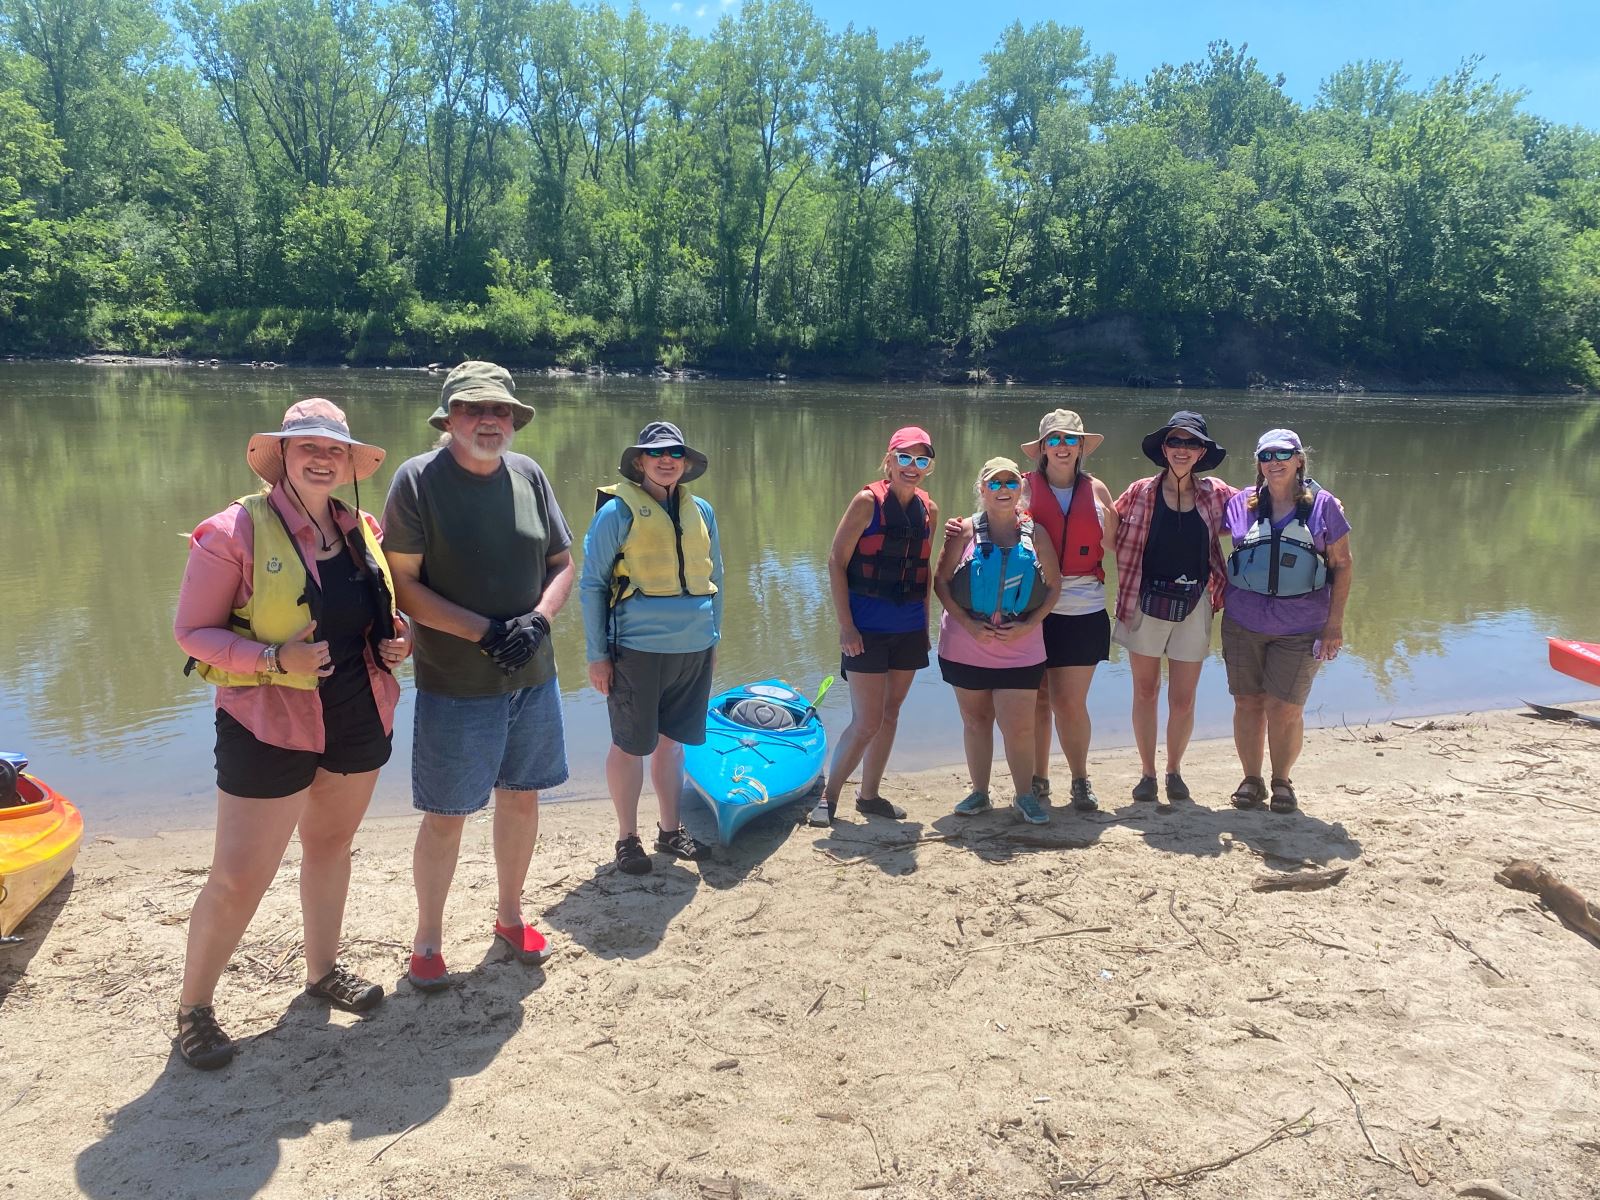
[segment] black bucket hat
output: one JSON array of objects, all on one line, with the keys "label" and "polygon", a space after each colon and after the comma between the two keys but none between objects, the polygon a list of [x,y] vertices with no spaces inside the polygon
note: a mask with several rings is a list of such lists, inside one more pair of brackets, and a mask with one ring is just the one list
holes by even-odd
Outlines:
[{"label": "black bucket hat", "polygon": [[1205,420],[1199,413],[1188,410],[1183,410],[1175,413],[1164,426],[1148,435],[1142,440],[1141,447],[1146,457],[1160,467],[1165,468],[1169,465],[1164,455],[1162,444],[1169,433],[1176,430],[1191,434],[1206,444],[1207,450],[1194,467],[1195,472],[1215,469],[1225,458],[1227,452],[1209,436]]},{"label": "black bucket hat", "polygon": [[620,473],[632,482],[642,483],[644,478],[637,460],[646,449],[683,447],[686,466],[679,482],[687,483],[703,475],[708,465],[707,456],[687,445],[677,426],[669,422],[655,421],[646,425],[639,435],[637,442],[623,451],[620,463]]}]

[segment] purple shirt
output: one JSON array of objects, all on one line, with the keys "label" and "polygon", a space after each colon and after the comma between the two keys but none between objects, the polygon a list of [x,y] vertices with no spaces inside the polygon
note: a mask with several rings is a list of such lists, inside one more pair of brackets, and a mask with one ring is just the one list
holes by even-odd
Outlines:
[{"label": "purple shirt", "polygon": [[[1224,602],[1226,615],[1248,631],[1270,636],[1277,636],[1320,632],[1327,623],[1331,607],[1331,584],[1301,597],[1272,597],[1241,589],[1230,582],[1225,589]],[[1348,535],[1351,529],[1341,504],[1330,492],[1323,490],[1316,495],[1307,523],[1316,549],[1321,552]],[[1248,488],[1237,493],[1228,503],[1225,514],[1224,531],[1236,545],[1245,537],[1254,521],[1247,504],[1256,489]],[[1292,508],[1273,521],[1274,528],[1282,529],[1295,515]]]}]

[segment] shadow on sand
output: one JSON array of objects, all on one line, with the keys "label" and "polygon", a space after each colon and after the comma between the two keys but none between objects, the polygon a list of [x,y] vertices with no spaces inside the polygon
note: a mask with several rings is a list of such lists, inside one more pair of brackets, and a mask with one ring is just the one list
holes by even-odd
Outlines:
[{"label": "shadow on sand", "polygon": [[[544,983],[544,973],[490,950],[480,964],[442,994],[422,995],[403,984],[370,1017],[348,1027],[331,1022],[325,1008],[302,997],[293,1003],[275,1026],[244,1040],[232,1065],[214,1074],[192,1070],[174,1053],[147,1092],[122,1107],[110,1119],[110,1133],[78,1155],[75,1178],[82,1194],[96,1198],[166,1196],[253,1196],[263,1188],[280,1166],[281,1144],[331,1122],[349,1122],[351,1142],[371,1140],[374,1154],[394,1137],[439,1115],[449,1103],[455,1080],[481,1073],[499,1054],[525,1021],[525,1000]],[[383,1062],[384,1120],[375,1120],[367,1099],[374,1085],[372,1067]]]},{"label": "shadow on sand", "polygon": [[69,872],[51,892],[47,894],[13,932],[12,936],[20,941],[0,946],[0,1008],[4,1004],[18,980],[23,976],[29,964],[42,948],[55,922],[72,895],[76,882],[75,872]]}]

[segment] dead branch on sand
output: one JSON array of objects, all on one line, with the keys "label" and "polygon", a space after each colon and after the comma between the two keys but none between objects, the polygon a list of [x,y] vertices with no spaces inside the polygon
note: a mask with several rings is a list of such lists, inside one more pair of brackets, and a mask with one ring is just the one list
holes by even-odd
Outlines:
[{"label": "dead branch on sand", "polygon": [[1367,1126],[1359,1099],[1351,1086],[1323,1064],[1317,1063],[1318,1068],[1335,1081],[1346,1094],[1353,1106],[1358,1124],[1373,1155],[1378,1161],[1403,1174],[1410,1174],[1409,1170],[1394,1161],[1378,1149]]},{"label": "dead branch on sand", "polygon": [[1301,1126],[1306,1123],[1314,1111],[1313,1107],[1297,1118],[1279,1125],[1263,1139],[1249,1148],[1216,1160],[1182,1170],[1161,1175],[1148,1176],[1144,1182],[1167,1184],[1171,1186],[1181,1186],[1198,1176],[1216,1171],[1270,1146],[1279,1141],[1306,1136],[1318,1127],[1314,1124]]},{"label": "dead branch on sand", "polygon": [[1600,910],[1577,890],[1541,864],[1525,860],[1513,860],[1505,865],[1494,877],[1497,882],[1507,887],[1535,894],[1566,923],[1591,938],[1600,940]]},{"label": "dead branch on sand", "polygon": [[1485,1200],[1522,1200],[1515,1194],[1510,1192],[1494,1182],[1485,1180],[1471,1180],[1460,1185],[1454,1195],[1461,1197],[1479,1197]]},{"label": "dead branch on sand", "polygon": [[1174,888],[1169,894],[1169,913],[1184,932],[1188,935],[1207,957],[1215,957],[1212,952],[1199,937],[1183,920],[1176,911],[1176,893]]},{"label": "dead branch on sand", "polygon": [[1461,937],[1439,921],[1438,917],[1434,915],[1433,919],[1440,932],[1450,940],[1473,956],[1479,963],[1503,979],[1508,978],[1505,974],[1473,947],[1471,943]]},{"label": "dead branch on sand", "polygon": [[1112,926],[1096,926],[1057,931],[1031,938],[984,945],[967,950],[967,954],[1014,947],[1025,946],[1054,939],[1087,933],[1112,933]]},{"label": "dead branch on sand", "polygon": [[1336,885],[1344,879],[1348,872],[1349,867],[1339,867],[1326,871],[1258,876],[1251,884],[1252,891],[1267,892],[1289,890],[1303,892],[1318,890]]}]

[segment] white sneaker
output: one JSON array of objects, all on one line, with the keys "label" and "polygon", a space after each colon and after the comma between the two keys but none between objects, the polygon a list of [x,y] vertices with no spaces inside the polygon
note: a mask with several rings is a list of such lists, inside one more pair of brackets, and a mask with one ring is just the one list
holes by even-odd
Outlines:
[{"label": "white sneaker", "polygon": [[817,827],[830,827],[832,822],[833,813],[825,796],[819,799],[816,805],[811,811],[808,817],[808,824]]}]

